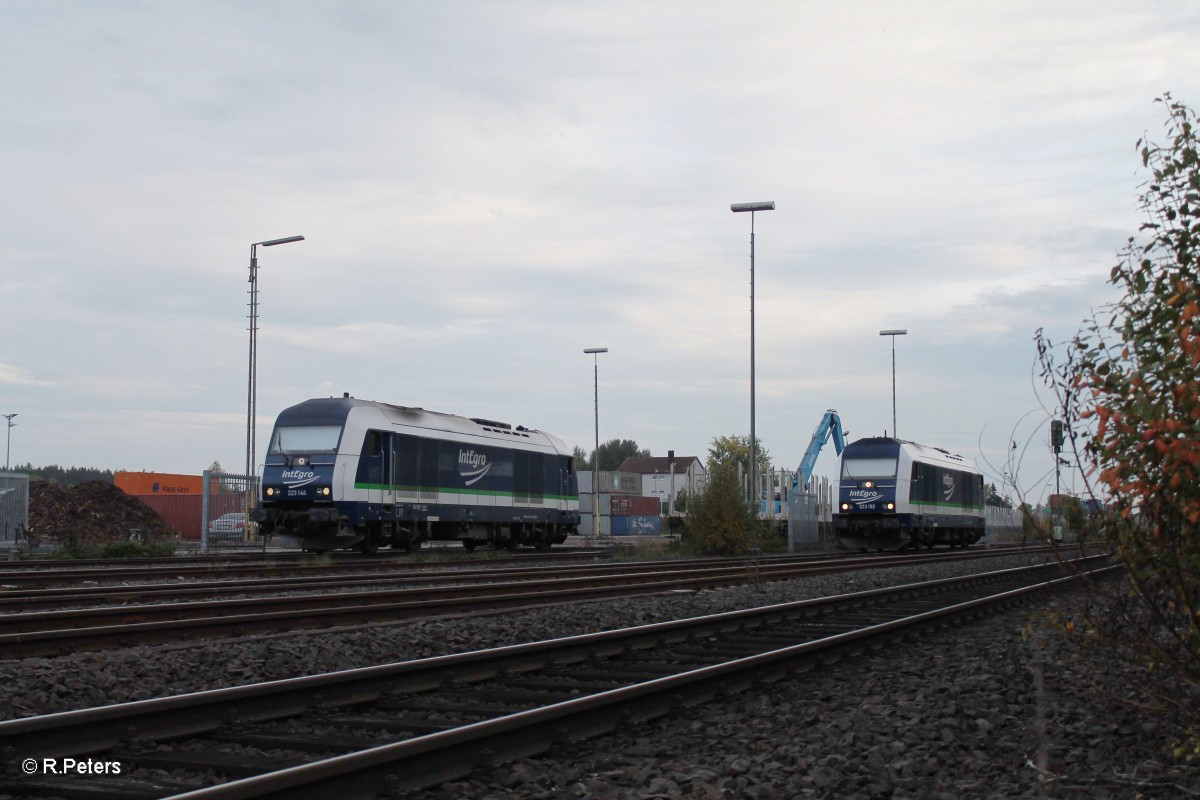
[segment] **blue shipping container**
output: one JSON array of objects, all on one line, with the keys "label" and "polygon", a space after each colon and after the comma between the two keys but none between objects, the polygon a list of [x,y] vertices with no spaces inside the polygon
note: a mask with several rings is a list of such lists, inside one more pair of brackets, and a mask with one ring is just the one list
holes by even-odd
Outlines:
[{"label": "blue shipping container", "polygon": [[628,515],[624,516],[611,516],[611,528],[613,536],[628,535],[655,535],[660,533],[660,517],[656,515]]}]

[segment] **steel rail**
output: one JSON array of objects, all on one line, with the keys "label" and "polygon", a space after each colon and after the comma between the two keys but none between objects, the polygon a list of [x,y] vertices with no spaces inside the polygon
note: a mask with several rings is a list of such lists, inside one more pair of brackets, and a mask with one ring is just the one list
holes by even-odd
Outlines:
[{"label": "steel rail", "polygon": [[232,564],[251,565],[269,565],[278,563],[301,562],[331,563],[337,561],[374,563],[417,559],[418,565],[425,558],[446,555],[445,564],[465,561],[484,562],[490,559],[480,557],[480,553],[503,555],[509,560],[536,560],[569,557],[577,553],[603,555],[611,552],[612,547],[586,547],[582,545],[557,546],[549,552],[524,549],[513,551],[489,548],[474,554],[459,547],[456,542],[445,542],[408,551],[385,548],[369,555],[355,550],[336,550],[321,554],[291,550],[263,552],[259,549],[240,551],[223,551],[156,557],[106,558],[68,558],[26,555],[21,560],[4,562],[4,570],[73,569],[96,567],[164,567]]},{"label": "steel rail", "polygon": [[140,578],[177,578],[183,576],[205,576],[217,573],[225,575],[295,575],[359,571],[368,572],[401,568],[411,570],[427,566],[464,565],[481,565],[528,561],[540,562],[584,558],[610,558],[612,551],[563,549],[546,553],[523,553],[503,555],[492,559],[465,558],[436,561],[403,560],[386,557],[379,558],[339,559],[335,564],[324,561],[318,556],[297,562],[291,559],[281,562],[236,563],[208,562],[202,557],[187,559],[185,563],[176,565],[127,567],[109,562],[110,566],[79,568],[42,565],[0,569],[0,585],[16,586],[33,584],[40,585],[59,585],[75,581],[124,580]]},{"label": "steel rail", "polygon": [[[70,560],[5,562],[0,572],[0,587],[17,588],[30,585],[59,586],[77,581],[103,581],[116,580],[202,578],[215,574],[241,576],[296,576],[361,571],[365,573],[392,570],[397,572],[444,568],[452,569],[476,567],[485,568],[518,562],[545,563],[549,566],[557,562],[581,559],[610,559],[620,548],[587,549],[579,548],[564,548],[545,553],[499,553],[493,558],[450,558],[434,560],[404,559],[405,554],[394,556],[364,556],[360,554],[348,554],[332,563],[324,556],[301,554],[297,557],[240,563],[201,556],[177,559],[178,563],[127,567],[125,561],[108,560],[75,562]],[[796,558],[889,558],[900,559],[917,555],[911,551],[864,554],[841,552],[827,553],[745,556],[742,561]],[[1037,543],[1010,545],[985,545],[972,547],[969,552],[980,553],[1020,552],[1049,549],[1046,545]],[[691,561],[711,561],[731,559],[704,558]]]}]

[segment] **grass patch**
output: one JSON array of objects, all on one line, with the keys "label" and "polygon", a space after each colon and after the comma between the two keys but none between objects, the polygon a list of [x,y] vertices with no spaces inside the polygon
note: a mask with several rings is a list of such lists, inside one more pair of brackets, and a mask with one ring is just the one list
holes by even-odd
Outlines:
[{"label": "grass patch", "polygon": [[175,555],[175,545],[169,542],[155,543],[129,542],[116,542],[103,545],[57,550],[53,555],[57,558],[72,559],[119,559],[169,557]]}]

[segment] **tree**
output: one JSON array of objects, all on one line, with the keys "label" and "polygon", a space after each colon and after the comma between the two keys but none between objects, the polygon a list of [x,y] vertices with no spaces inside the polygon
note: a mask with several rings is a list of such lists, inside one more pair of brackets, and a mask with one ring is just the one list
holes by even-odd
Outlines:
[{"label": "tree", "polygon": [[581,470],[590,469],[590,456],[585,450],[578,446],[574,446],[572,455],[577,470]]},{"label": "tree", "polygon": [[30,463],[23,465],[13,465],[13,471],[27,473],[32,480],[44,480],[48,482],[70,487],[93,481],[115,482],[113,470],[90,467],[72,467],[64,468],[58,465],[52,465],[36,468]]},{"label": "tree", "polygon": [[1088,492],[1104,496],[1110,513],[1099,516],[1093,535],[1101,536],[1125,566],[1126,587],[1110,598],[1111,615],[1096,622],[1095,628],[1134,656],[1150,673],[1171,670],[1157,699],[1190,715],[1194,735],[1181,749],[1200,758],[1200,266],[1196,257],[1200,238],[1200,170],[1195,113],[1165,94],[1167,144],[1156,144],[1143,137],[1137,144],[1142,164],[1152,174],[1139,200],[1148,220],[1141,226],[1142,238],[1131,236],[1109,278],[1124,294],[1075,336],[1060,364],[1054,347],[1039,330],[1037,341],[1043,376],[1058,395],[1071,446],[1089,466]]},{"label": "tree", "polygon": [[[727,465],[731,466],[736,470],[739,463],[748,472],[750,444],[748,436],[727,435],[727,436],[714,437],[708,451],[707,468],[711,472],[720,465]],[[761,440],[756,437],[756,460],[758,464],[758,471],[760,475],[769,473],[772,469],[770,455],[762,445]]]},{"label": "tree", "polygon": [[985,488],[986,505],[995,507],[1012,508],[1012,502],[1007,498],[1000,495],[997,488],[994,483],[989,483]]},{"label": "tree", "polygon": [[[599,451],[599,471],[617,471],[626,458],[637,457],[650,457],[650,450],[639,448],[637,441],[625,439],[612,439],[600,444]],[[577,470],[592,470],[592,456],[587,454],[580,448],[576,446],[573,452],[577,462]]]}]

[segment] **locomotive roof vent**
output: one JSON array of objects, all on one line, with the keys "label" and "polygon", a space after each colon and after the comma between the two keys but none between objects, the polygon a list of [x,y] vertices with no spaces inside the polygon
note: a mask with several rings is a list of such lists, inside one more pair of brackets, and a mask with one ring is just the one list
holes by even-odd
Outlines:
[{"label": "locomotive roof vent", "polygon": [[482,426],[490,426],[494,428],[507,429],[511,430],[512,426],[507,423],[499,422],[481,418],[469,418],[474,422]]}]

